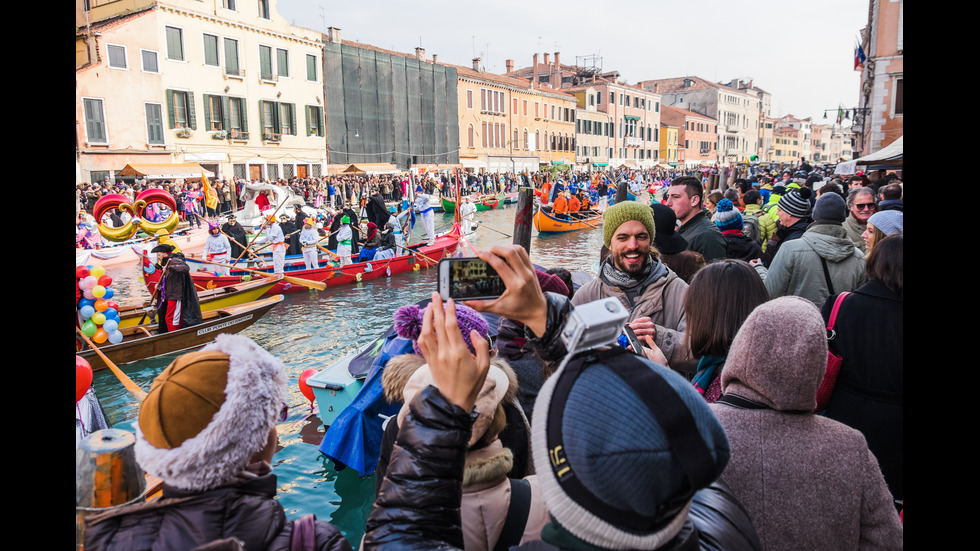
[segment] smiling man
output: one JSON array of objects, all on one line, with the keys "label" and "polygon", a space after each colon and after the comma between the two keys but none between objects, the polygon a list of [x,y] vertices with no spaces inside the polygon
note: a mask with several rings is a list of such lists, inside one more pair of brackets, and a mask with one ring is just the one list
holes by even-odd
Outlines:
[{"label": "smiling man", "polygon": [[860,187],[851,191],[847,198],[847,205],[849,213],[843,225],[848,237],[862,253],[866,253],[866,247],[862,235],[867,226],[868,220],[877,210],[873,191],[866,187]]},{"label": "smiling man", "polygon": [[670,367],[681,372],[693,371],[697,364],[685,339],[686,320],[683,305],[688,285],[659,259],[659,253],[653,246],[655,228],[651,208],[632,201],[625,201],[608,208],[603,215],[603,239],[611,254],[601,263],[598,277],[580,288],[573,297],[573,306],[608,297],[616,297],[630,312],[629,324],[639,338],[650,337],[662,351]]},{"label": "smiling man", "polygon": [[702,206],[703,187],[699,179],[692,177],[679,177],[672,181],[667,193],[667,204],[675,213],[680,226],[677,231],[689,243],[689,248],[701,254],[707,263],[717,259],[727,258],[727,244],[723,236],[716,226],[710,221],[710,212]]}]

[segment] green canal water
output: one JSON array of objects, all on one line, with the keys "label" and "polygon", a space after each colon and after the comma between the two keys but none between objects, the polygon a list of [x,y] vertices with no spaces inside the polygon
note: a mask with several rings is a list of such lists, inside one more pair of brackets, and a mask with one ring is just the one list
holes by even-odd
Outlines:
[{"label": "green canal water", "polygon": [[[373,502],[375,481],[373,476],[362,479],[351,469],[339,470],[317,450],[326,429],[316,415],[310,416],[310,406],[297,387],[298,376],[308,368],[321,369],[379,335],[391,324],[394,311],[400,306],[427,298],[436,287],[436,271],[432,268],[325,290],[288,294],[281,304],[242,333],[275,355],[285,364],[289,378],[288,388],[289,418],[278,426],[280,446],[272,462],[279,481],[278,498],[291,519],[310,513],[337,526],[356,548]],[[602,243],[602,233],[600,229],[532,237],[531,261],[546,268],[557,267],[588,272],[597,260]],[[133,431],[139,405],[108,369],[95,374],[93,385],[113,427]],[[508,205],[503,208],[475,214],[481,228],[468,237],[474,247],[482,250],[494,245],[512,243],[512,239],[500,233],[512,234],[516,205]],[[148,300],[148,295],[138,279],[139,269],[135,266],[109,269],[118,303],[130,303]],[[123,371],[142,388],[148,390],[153,380],[176,356],[164,356],[122,366]],[[436,213],[435,227],[451,224],[453,215]],[[422,233],[419,224],[415,229],[416,242]]]}]

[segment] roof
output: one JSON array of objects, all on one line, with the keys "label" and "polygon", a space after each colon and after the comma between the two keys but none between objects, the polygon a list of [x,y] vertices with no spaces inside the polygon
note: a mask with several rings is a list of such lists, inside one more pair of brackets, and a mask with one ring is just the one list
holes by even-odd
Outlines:
[{"label": "roof", "polygon": [[204,175],[208,177],[215,177],[213,173],[204,169],[197,163],[169,163],[165,164],[129,164],[116,174],[116,176],[128,177],[136,177],[152,179],[199,179]]},{"label": "roof", "polygon": [[717,121],[713,117],[685,109],[672,106],[665,105],[661,105],[662,111],[671,111],[675,112],[680,115],[687,117],[693,117],[713,121]]},{"label": "roof", "polygon": [[562,91],[555,89],[543,84],[538,84],[533,88],[530,87],[530,81],[523,78],[510,76],[487,72],[476,71],[469,67],[446,64],[457,69],[458,77],[463,78],[486,81],[514,88],[518,88],[524,91],[532,93],[539,92],[561,97],[563,99],[574,102],[578,100],[575,97]]},{"label": "roof", "polygon": [[[646,89],[657,85],[656,93],[676,93],[680,92],[708,90],[713,89],[744,94],[748,95],[755,98],[755,96],[746,92],[739,90],[695,76],[685,76],[665,79],[656,79],[637,82],[637,86]],[[691,81],[691,86],[684,85],[686,81]]]}]

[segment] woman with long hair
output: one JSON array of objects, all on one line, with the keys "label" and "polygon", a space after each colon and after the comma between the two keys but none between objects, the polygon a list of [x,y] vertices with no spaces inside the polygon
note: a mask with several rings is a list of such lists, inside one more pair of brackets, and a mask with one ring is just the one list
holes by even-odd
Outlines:
[{"label": "woman with long hair", "polygon": [[701,358],[692,383],[710,404],[714,402],[721,396],[720,375],[725,363],[732,341],[745,320],[755,308],[770,299],[766,287],[754,268],[746,262],[735,259],[725,259],[707,265],[695,274],[686,293],[684,307],[687,323],[687,335],[693,356]]}]

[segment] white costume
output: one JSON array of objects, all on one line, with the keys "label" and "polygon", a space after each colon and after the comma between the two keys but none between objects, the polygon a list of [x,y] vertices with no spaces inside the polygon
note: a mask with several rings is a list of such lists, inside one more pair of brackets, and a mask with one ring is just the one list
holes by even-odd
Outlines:
[{"label": "white costume", "polygon": [[340,257],[340,262],[341,266],[351,264],[351,245],[353,234],[349,223],[345,223],[340,226],[338,230],[337,237],[338,242],[337,253]]},{"label": "white costume", "polygon": [[460,206],[460,214],[464,223],[463,226],[464,231],[468,234],[473,232],[475,221],[475,213],[477,210],[476,205],[468,201],[464,201]]},{"label": "white costume", "polygon": [[[230,243],[225,235],[221,233],[214,235],[209,233],[204,244],[203,255],[206,261],[224,264],[228,264],[230,257]],[[228,267],[214,266],[213,268],[225,275],[229,274]]]},{"label": "white costume", "polygon": [[394,214],[391,214],[385,225],[385,229],[392,232],[397,246],[402,247],[404,246],[401,222]]},{"label": "white costume", "polygon": [[274,273],[279,274],[284,273],[284,265],[287,247],[284,242],[285,238],[279,223],[274,221],[266,231],[265,235],[256,240],[259,243],[273,243],[272,249]]},{"label": "white costume", "polygon": [[417,214],[421,216],[427,235],[427,239],[429,244],[433,243],[435,239],[433,212],[431,205],[431,197],[425,194],[419,193],[416,197],[414,204],[414,209]]},{"label": "white costume", "polygon": [[320,236],[315,228],[308,228],[304,227],[299,236],[299,241],[302,246],[302,252],[306,270],[319,268],[318,259],[317,260],[318,253],[317,244],[320,240]]}]

